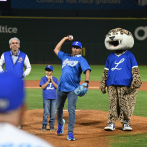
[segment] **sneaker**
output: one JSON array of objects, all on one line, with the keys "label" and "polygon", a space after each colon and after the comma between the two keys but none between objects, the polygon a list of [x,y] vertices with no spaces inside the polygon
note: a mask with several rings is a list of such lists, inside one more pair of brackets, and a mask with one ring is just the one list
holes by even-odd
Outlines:
[{"label": "sneaker", "polygon": [[63,134],[63,129],[65,122],[64,118],[63,121],[63,122],[62,126],[59,126],[58,124],[57,135]]},{"label": "sneaker", "polygon": [[132,128],[127,124],[123,124],[123,130],[126,131],[132,131]]},{"label": "sneaker", "polygon": [[115,130],[115,125],[113,124],[109,124],[108,126],[104,128],[104,130],[108,130],[112,131]]},{"label": "sneaker", "polygon": [[73,133],[68,133],[67,140],[72,141],[76,140],[75,139],[73,135]]},{"label": "sneaker", "polygon": [[55,131],[55,128],[54,127],[50,127],[50,131]]},{"label": "sneaker", "polygon": [[43,124],[45,125],[43,125],[41,130],[44,131],[46,131],[46,126],[48,125]]}]

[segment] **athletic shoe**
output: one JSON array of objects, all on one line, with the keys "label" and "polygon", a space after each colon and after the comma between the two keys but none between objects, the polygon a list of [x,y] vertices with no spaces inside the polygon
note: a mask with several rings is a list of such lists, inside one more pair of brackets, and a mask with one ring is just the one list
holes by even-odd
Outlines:
[{"label": "athletic shoe", "polygon": [[123,124],[123,130],[126,131],[132,131],[132,128],[127,124]]},{"label": "athletic shoe", "polygon": [[50,131],[55,131],[55,128],[54,127],[50,127]]},{"label": "athletic shoe", "polygon": [[45,125],[43,125],[41,130],[44,131],[46,131],[46,126],[48,125],[43,124]]},{"label": "athletic shoe", "polygon": [[63,134],[63,129],[65,122],[64,118],[63,121],[63,122],[62,126],[59,126],[58,124],[57,135]]},{"label": "athletic shoe", "polygon": [[75,139],[73,135],[73,133],[68,133],[67,140],[72,141],[76,140]]},{"label": "athletic shoe", "polygon": [[108,126],[104,128],[104,130],[108,130],[112,131],[115,130],[115,125],[113,124],[109,124]]}]

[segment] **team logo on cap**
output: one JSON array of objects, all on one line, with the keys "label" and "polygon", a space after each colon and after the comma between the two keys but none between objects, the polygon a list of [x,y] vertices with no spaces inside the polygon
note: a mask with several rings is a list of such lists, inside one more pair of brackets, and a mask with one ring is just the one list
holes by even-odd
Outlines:
[{"label": "team logo on cap", "polygon": [[78,45],[78,43],[77,41],[75,45]]},{"label": "team logo on cap", "polygon": [[18,61],[19,62],[21,62],[23,60],[21,56]]},{"label": "team logo on cap", "polygon": [[2,110],[6,109],[9,105],[9,101],[6,99],[0,98],[0,110]]}]

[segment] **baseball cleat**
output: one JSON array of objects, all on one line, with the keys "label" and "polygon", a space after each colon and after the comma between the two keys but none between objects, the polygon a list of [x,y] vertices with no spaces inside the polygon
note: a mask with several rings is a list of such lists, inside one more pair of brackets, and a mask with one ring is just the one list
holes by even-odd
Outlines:
[{"label": "baseball cleat", "polygon": [[44,124],[42,127],[41,131],[46,131],[46,126],[48,126]]},{"label": "baseball cleat", "polygon": [[73,133],[68,133],[67,140],[71,141],[75,141],[75,139],[73,135]]},{"label": "baseball cleat", "polygon": [[63,122],[62,126],[59,126],[58,124],[57,135],[63,134],[63,128],[65,124],[65,120],[63,118]]},{"label": "baseball cleat", "polygon": [[103,129],[107,131],[111,131],[115,130],[115,125],[113,124],[109,124],[108,126]]},{"label": "baseball cleat", "polygon": [[127,124],[123,124],[123,130],[126,131],[132,131],[132,128]]}]

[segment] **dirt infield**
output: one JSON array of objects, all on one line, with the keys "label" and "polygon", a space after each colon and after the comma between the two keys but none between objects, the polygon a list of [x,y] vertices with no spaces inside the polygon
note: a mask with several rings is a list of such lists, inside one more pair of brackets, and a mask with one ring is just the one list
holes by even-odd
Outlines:
[{"label": "dirt infield", "polygon": [[[25,81],[25,84],[26,88],[41,88],[39,86],[40,82],[41,81]],[[89,85],[89,89],[99,89],[100,83],[99,81],[90,81]],[[140,89],[138,90],[145,90],[146,92],[147,88],[147,82],[143,82],[143,83]],[[83,83],[83,81],[80,82]]]},{"label": "dirt infield", "polygon": [[[41,137],[52,144],[56,147],[108,147],[108,145],[110,141],[107,137],[108,136],[125,133],[143,133],[147,132],[147,124],[146,126],[147,118],[145,117],[133,116],[132,115],[131,120],[133,131],[130,132],[126,131],[122,131],[122,126],[118,120],[115,125],[116,125],[116,129],[113,131],[104,131],[104,128],[107,124],[107,116],[108,112],[93,110],[84,110],[76,111],[76,119],[75,123],[74,136],[76,140],[71,142],[67,141],[68,121],[68,112],[64,110],[63,117],[66,122],[64,128],[64,132],[62,136],[58,136],[56,135],[56,131],[51,131],[49,130],[49,126],[47,126],[47,130],[48,131],[44,132],[41,131],[42,123],[43,109],[39,109],[37,110],[27,110],[24,116],[24,118],[22,122],[22,129]],[[25,85],[27,89],[28,88],[39,88],[39,81],[26,81]],[[98,89],[99,87],[99,82],[97,82],[91,81],[89,87],[91,89]],[[144,82],[141,87],[140,90],[147,90],[147,82]],[[55,129],[57,129],[57,119],[56,117],[55,125]]]}]

